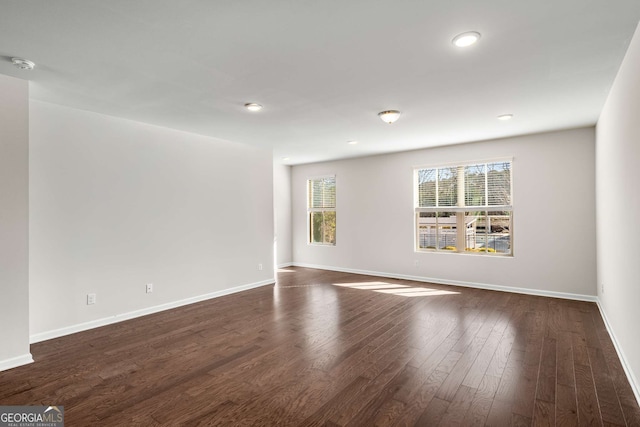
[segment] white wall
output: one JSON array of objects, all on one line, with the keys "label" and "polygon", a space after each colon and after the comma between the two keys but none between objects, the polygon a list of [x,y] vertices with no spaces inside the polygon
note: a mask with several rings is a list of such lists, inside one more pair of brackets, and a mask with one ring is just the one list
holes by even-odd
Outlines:
[{"label": "white wall", "polygon": [[[36,101],[30,101],[30,279],[31,335],[37,340],[73,330],[78,325],[240,286],[271,282],[273,278],[273,231],[272,152],[192,134]],[[87,306],[86,293],[97,293],[97,305]],[[145,294],[146,283],[154,283],[154,293]]]},{"label": "white wall", "polygon": [[291,212],[291,167],[274,162],[273,170],[274,180],[273,184],[274,200],[275,228],[276,256],[275,263],[279,266],[286,266],[291,264],[292,260]]},{"label": "white wall", "polygon": [[28,180],[29,176],[28,165],[29,137],[28,82],[0,74],[0,370],[6,369],[33,361],[29,352],[29,338],[28,319],[29,315],[28,294]]},{"label": "white wall", "polygon": [[[488,285],[592,296],[596,295],[595,266],[594,128],[579,129],[355,159],[297,166],[292,169],[293,246],[294,262],[300,264],[428,278],[444,283],[460,283]],[[442,253],[415,253],[414,247],[413,167],[502,157],[513,157],[514,257],[497,257]],[[337,245],[333,247],[307,245],[306,195],[305,182],[308,177],[335,173],[337,189]]]},{"label": "white wall", "polygon": [[598,278],[600,302],[626,363],[631,382],[635,385],[636,396],[640,401],[640,335],[637,328],[640,323],[640,224],[637,219],[640,211],[640,117],[640,30],[635,33],[597,124],[596,166]]}]

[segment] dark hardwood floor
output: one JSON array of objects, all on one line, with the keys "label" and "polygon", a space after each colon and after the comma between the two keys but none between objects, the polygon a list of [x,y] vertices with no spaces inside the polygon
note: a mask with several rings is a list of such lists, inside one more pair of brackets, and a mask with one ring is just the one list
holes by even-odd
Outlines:
[{"label": "dark hardwood floor", "polygon": [[595,304],[589,303],[298,268],[282,269],[276,284],[32,345],[35,363],[0,373],[0,405],[47,404],[65,406],[66,426],[205,425],[240,426],[385,426],[389,425],[448,426],[462,425],[513,426],[640,426],[640,411]]}]

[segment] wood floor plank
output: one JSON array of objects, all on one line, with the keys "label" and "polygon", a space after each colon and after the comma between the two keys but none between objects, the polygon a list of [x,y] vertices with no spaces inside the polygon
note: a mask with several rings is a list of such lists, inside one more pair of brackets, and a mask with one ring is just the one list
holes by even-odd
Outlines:
[{"label": "wood floor plank", "polygon": [[511,402],[507,402],[500,400],[493,400],[486,422],[485,426],[496,427],[506,427],[511,426],[512,422],[512,414],[511,410],[512,404]]},{"label": "wood floor plank", "polygon": [[471,405],[473,398],[477,391],[477,389],[461,385],[458,389],[440,422],[438,425],[444,427],[461,425],[465,415]]},{"label": "wood floor plank", "polygon": [[[556,339],[545,336],[538,375],[536,397],[536,401],[542,401],[554,405],[552,412],[552,418],[555,411],[557,372],[557,367],[556,363],[557,359],[557,354]],[[549,407],[546,405],[542,405],[544,408]]]},{"label": "wood floor plank", "polygon": [[484,426],[489,414],[493,400],[499,384],[499,378],[488,375],[485,375],[480,384],[462,421],[462,425],[469,426]]},{"label": "wood floor plank", "polygon": [[[432,284],[295,267],[279,274],[278,283],[31,345],[35,363],[0,373],[0,405],[55,404],[64,406],[67,425],[120,426],[207,425],[350,426],[485,426],[545,425],[568,426],[640,426],[640,409],[596,305],[591,303]],[[453,291],[438,295],[392,292],[406,287]]]},{"label": "wood floor plank", "polygon": [[448,373],[438,370],[434,370],[424,383],[418,388],[403,402],[405,406],[403,412],[394,423],[396,425],[414,425],[419,426],[418,421],[430,404],[439,388],[448,374]]},{"label": "wood floor plank", "polygon": [[590,426],[601,425],[601,419],[600,414],[593,377],[590,366],[580,365],[575,365],[576,379],[576,388],[578,415],[579,426]]},{"label": "wood floor plank", "polygon": [[514,427],[528,427],[532,425],[533,425],[532,420],[531,418],[524,416],[520,414],[515,414],[515,412],[512,416],[511,425]]},{"label": "wood floor plank", "polygon": [[431,401],[429,405],[417,421],[415,425],[418,426],[438,426],[442,420],[450,404],[450,402],[434,397]]},{"label": "wood floor plank", "polygon": [[402,415],[405,409],[406,405],[402,402],[392,399],[385,402],[379,409],[377,415],[371,424],[373,426],[380,427],[384,427],[392,425],[396,425],[397,421]]},{"label": "wood floor plank", "polygon": [[573,427],[578,425],[577,402],[576,391],[575,386],[569,386],[562,384],[557,384],[556,412],[555,417],[557,427]]},{"label": "wood floor plank", "polygon": [[498,345],[504,334],[506,323],[503,327],[493,330],[485,342],[482,348],[479,352],[463,381],[462,384],[472,388],[478,388],[483,379],[491,361],[495,354],[498,347]]},{"label": "wood floor plank", "polygon": [[472,342],[466,350],[464,354],[456,353],[458,360],[452,369],[452,373],[447,378],[436,395],[439,398],[444,400],[451,401],[454,397],[477,357],[478,353],[484,344],[486,338],[478,337],[476,341]]},{"label": "wood floor plank", "polygon": [[543,427],[552,427],[556,425],[555,418],[555,404],[541,400],[536,400],[535,402],[533,419],[532,423],[536,426]]},{"label": "wood floor plank", "polygon": [[[391,414],[387,410],[384,415],[380,411],[385,409],[385,403],[390,402],[394,393],[410,378],[415,368],[409,367],[398,372],[397,367],[407,364],[405,359],[405,363],[399,362],[395,362],[387,368],[389,375],[385,375],[385,372],[380,374],[380,378],[376,378],[377,383],[385,385],[375,394],[371,394],[368,400],[354,416],[349,419],[344,418],[338,419],[338,423],[347,426],[354,426],[373,425],[377,422],[381,421],[381,417],[387,417]],[[397,372],[391,379],[386,381],[392,372]]]},{"label": "wood floor plank", "polygon": [[405,349],[403,353],[399,354],[399,359],[392,361],[375,379],[366,378],[369,380],[362,391],[352,403],[343,411],[332,416],[329,420],[339,425],[345,425],[353,420],[357,418],[366,418],[371,417],[381,402],[388,396],[393,394],[393,390],[400,384],[405,381],[408,376],[407,372],[402,369],[406,366],[406,361],[410,358],[409,349]]},{"label": "wood floor plank", "polygon": [[524,352],[522,351],[513,350],[509,355],[508,360],[501,376],[499,385],[494,399],[511,405],[512,404],[520,383],[520,377],[523,367]]},{"label": "wood floor plank", "polygon": [[626,422],[623,414],[621,405],[614,386],[613,382],[610,377],[608,369],[603,353],[601,349],[592,347],[588,348],[597,395],[599,407],[603,422],[607,422],[612,425],[625,426]]},{"label": "wood floor plank", "polygon": [[575,374],[572,343],[572,333],[567,331],[562,331],[557,335],[556,393],[556,422],[558,427],[564,426],[569,427],[578,425],[577,402],[575,379]]},{"label": "wood floor plank", "polygon": [[330,418],[346,412],[352,407],[352,403],[365,388],[370,380],[363,377],[358,377],[347,385],[330,399],[326,401],[323,405],[305,419],[302,424],[308,426],[320,426],[325,424]]}]

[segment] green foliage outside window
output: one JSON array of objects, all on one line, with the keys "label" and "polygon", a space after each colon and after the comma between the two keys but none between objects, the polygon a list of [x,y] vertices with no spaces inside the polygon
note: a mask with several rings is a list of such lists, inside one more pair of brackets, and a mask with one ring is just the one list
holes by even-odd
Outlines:
[{"label": "green foliage outside window", "polygon": [[335,177],[326,177],[324,178],[310,179],[308,182],[308,202],[309,224],[309,242],[316,244],[336,245],[336,190]]}]

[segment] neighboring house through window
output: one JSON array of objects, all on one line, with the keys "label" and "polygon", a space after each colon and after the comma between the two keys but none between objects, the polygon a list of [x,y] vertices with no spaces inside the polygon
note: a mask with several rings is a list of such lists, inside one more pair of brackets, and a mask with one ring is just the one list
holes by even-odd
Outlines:
[{"label": "neighboring house through window", "polygon": [[308,199],[308,233],[309,239],[309,244],[336,245],[336,181],[335,176],[325,176],[308,179],[307,183]]},{"label": "neighboring house through window", "polygon": [[479,162],[449,166],[418,168],[414,170],[416,246],[416,251],[443,251],[465,253],[478,253],[496,255],[513,255],[512,243],[513,219],[511,172],[512,168],[511,160]]}]

